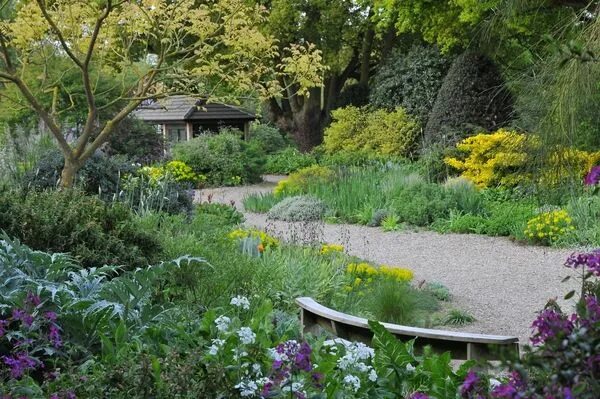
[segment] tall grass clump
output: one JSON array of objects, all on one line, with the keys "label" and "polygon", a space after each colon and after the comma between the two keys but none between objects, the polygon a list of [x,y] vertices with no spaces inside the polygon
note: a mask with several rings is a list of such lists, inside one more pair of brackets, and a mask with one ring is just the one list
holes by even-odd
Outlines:
[{"label": "tall grass clump", "polygon": [[270,209],[281,201],[285,197],[276,196],[272,193],[259,193],[246,196],[243,200],[243,204],[245,209],[250,212],[259,213],[267,213]]}]

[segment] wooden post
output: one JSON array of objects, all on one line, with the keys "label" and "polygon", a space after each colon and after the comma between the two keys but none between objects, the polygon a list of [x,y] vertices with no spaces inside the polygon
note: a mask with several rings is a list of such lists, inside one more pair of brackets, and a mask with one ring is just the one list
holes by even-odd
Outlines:
[{"label": "wooden post", "polygon": [[192,125],[190,122],[186,122],[186,137],[187,141],[188,141],[192,140],[193,136],[193,130]]},{"label": "wooden post", "polygon": [[249,138],[250,122],[245,122],[244,125],[244,139],[246,140],[250,139]]}]

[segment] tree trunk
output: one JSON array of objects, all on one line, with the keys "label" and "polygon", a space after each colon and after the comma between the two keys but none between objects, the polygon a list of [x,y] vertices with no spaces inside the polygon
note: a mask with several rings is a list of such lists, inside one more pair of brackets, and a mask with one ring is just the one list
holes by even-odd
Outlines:
[{"label": "tree trunk", "polygon": [[294,114],[294,123],[295,127],[294,135],[297,143],[302,151],[309,151],[322,142],[323,114],[321,107],[320,88],[316,90],[311,90],[310,96],[304,99],[304,103],[302,109],[298,112]]},{"label": "tree trunk", "polygon": [[72,188],[75,182],[76,175],[79,170],[81,166],[76,162],[74,162],[65,157],[65,161],[63,169],[61,173],[60,186],[62,188]]}]

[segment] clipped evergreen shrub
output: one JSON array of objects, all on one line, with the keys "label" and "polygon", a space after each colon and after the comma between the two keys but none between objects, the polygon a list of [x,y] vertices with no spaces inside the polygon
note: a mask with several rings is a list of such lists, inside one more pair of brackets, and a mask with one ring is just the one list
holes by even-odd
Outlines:
[{"label": "clipped evergreen shrub", "polygon": [[267,215],[269,219],[293,222],[302,221],[313,221],[320,220],[324,217],[328,207],[320,200],[311,196],[295,196],[286,198],[277,204],[269,211]]},{"label": "clipped evergreen shrub", "polygon": [[144,164],[149,164],[160,161],[164,156],[165,145],[163,136],[156,131],[155,127],[132,117],[123,120],[111,136],[107,144],[106,151],[108,155],[123,155],[134,162]]},{"label": "clipped evergreen shrub", "polygon": [[513,99],[505,84],[499,69],[487,56],[473,52],[466,52],[456,58],[449,70],[438,93],[435,103],[424,131],[426,146],[436,143],[441,143],[447,146],[451,146],[476,131],[492,131],[504,126],[510,121],[513,111]]},{"label": "clipped evergreen shrub", "polygon": [[417,117],[425,124],[434,104],[439,90],[450,65],[449,59],[441,55],[436,47],[415,46],[406,53],[400,49],[395,49],[390,56],[374,76],[371,84],[370,103],[376,107],[392,110],[401,105],[408,113]]}]

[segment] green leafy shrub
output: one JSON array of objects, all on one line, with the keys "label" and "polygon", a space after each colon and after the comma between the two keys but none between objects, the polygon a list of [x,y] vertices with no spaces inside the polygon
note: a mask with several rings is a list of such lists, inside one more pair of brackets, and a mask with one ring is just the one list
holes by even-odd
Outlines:
[{"label": "green leafy shrub", "polygon": [[450,64],[449,60],[441,54],[435,47],[415,46],[406,53],[400,49],[395,49],[380,68],[372,79],[370,97],[370,103],[376,107],[391,110],[401,106],[410,114],[418,117],[425,124],[436,100],[437,95]]},{"label": "green leafy shrub", "polygon": [[296,196],[286,198],[271,208],[267,215],[269,219],[288,221],[292,222],[299,221],[312,221],[321,220],[324,216],[327,210],[326,206],[322,201],[310,196]]},{"label": "green leafy shrub", "polygon": [[252,124],[250,132],[250,143],[257,145],[265,154],[273,154],[282,150],[291,145],[291,143],[285,135],[285,133],[281,132],[278,128],[264,124]]},{"label": "green leafy shrub", "polygon": [[453,207],[455,209],[463,213],[475,215],[485,214],[487,210],[486,209],[483,196],[479,192],[474,184],[469,180],[462,178],[452,178],[447,180],[444,186],[446,193],[450,198],[449,202]]},{"label": "green leafy shrub", "polygon": [[212,215],[216,217],[221,219],[226,225],[230,226],[234,226],[243,223],[244,217],[242,213],[237,210],[234,206],[216,203],[201,203],[196,208],[196,213],[199,215]]},{"label": "green leafy shrub", "polygon": [[266,159],[266,163],[263,172],[275,174],[288,174],[296,171],[300,169],[308,167],[316,163],[316,158],[312,155],[307,153],[303,153],[292,147],[288,147],[276,153],[268,155]]},{"label": "green leafy shrub", "polygon": [[217,186],[230,186],[242,183],[252,183],[260,181],[264,155],[259,147],[255,144],[250,144],[243,141],[240,136],[230,131],[223,131],[218,135],[203,135],[188,141],[179,143],[173,146],[172,153],[174,159],[184,162],[192,168],[195,173],[206,176],[208,185]]},{"label": "green leafy shrub", "polygon": [[119,203],[107,204],[97,198],[88,196],[77,190],[30,192],[5,191],[0,193],[0,224],[7,234],[38,250],[53,252],[69,252],[86,267],[95,267],[110,264],[124,265],[130,268],[147,265],[155,260],[160,251],[160,245],[150,232],[140,230],[130,209]]},{"label": "green leafy shrub", "polygon": [[371,218],[367,225],[370,227],[376,227],[381,226],[384,220],[389,216],[389,212],[386,210],[382,209],[378,209],[373,212],[373,213]]},{"label": "green leafy shrub", "polygon": [[437,282],[429,282],[425,285],[424,289],[432,294],[436,298],[441,301],[449,301],[451,298],[450,290],[446,286],[441,283]]},{"label": "green leafy shrub", "polygon": [[366,108],[358,108],[350,106],[332,111],[333,123],[324,131],[324,149],[327,154],[333,154],[341,151],[346,152],[363,151],[369,154],[388,156],[410,157],[414,156],[419,132],[419,123],[403,109],[399,108],[391,112],[384,110],[370,111]]},{"label": "green leafy shrub", "polygon": [[448,196],[442,186],[426,183],[411,186],[399,192],[397,197],[392,200],[392,208],[401,221],[418,226],[427,226],[437,219],[445,217],[449,212],[452,207],[448,203]]},{"label": "green leafy shrub", "polygon": [[[77,175],[76,185],[85,192],[92,195],[100,195],[103,197],[111,197],[119,191],[121,178],[124,174],[133,172],[136,168],[123,157],[109,157],[101,153],[96,153],[89,159],[79,171]],[[43,155],[34,167],[24,174],[21,184],[26,188],[37,189],[57,188],[64,163],[63,155],[56,149],[52,149]]]},{"label": "green leafy shrub", "polygon": [[[193,199],[188,189],[190,184],[177,182],[171,174],[162,174],[161,169],[144,167],[135,172],[137,173],[125,175],[122,180],[121,185],[121,190],[110,198],[111,201],[116,201],[125,203],[132,209],[141,214],[153,212],[165,212],[171,214],[183,213],[188,214],[193,210]],[[150,176],[147,174],[153,170],[158,170],[159,174]]]},{"label": "green leafy shrub", "polygon": [[474,52],[466,52],[455,59],[447,74],[439,91],[424,132],[426,144],[441,143],[449,147],[478,129],[486,131],[495,130],[506,125],[510,121],[513,110],[513,98],[506,88],[500,70],[488,57]]},{"label": "green leafy shrub", "polygon": [[164,157],[165,145],[163,135],[158,132],[154,126],[134,118],[130,117],[122,121],[110,137],[107,147],[107,153],[112,156],[115,155],[123,155],[134,162],[144,164],[149,164],[160,161]]},{"label": "green leafy shrub", "polygon": [[475,321],[475,319],[472,315],[467,312],[463,310],[455,309],[451,309],[445,318],[444,316],[443,323],[445,325],[461,326],[469,324]]}]

